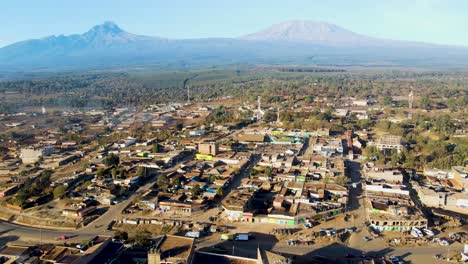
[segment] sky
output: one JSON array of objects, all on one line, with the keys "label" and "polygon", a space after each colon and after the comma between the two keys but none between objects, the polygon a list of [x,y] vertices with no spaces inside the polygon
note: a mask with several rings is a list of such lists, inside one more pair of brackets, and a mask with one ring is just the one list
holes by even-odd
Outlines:
[{"label": "sky", "polygon": [[370,36],[398,40],[408,40],[444,44],[468,46],[468,33],[465,28],[468,23],[468,1],[464,0],[309,0],[167,0],[84,0],[74,1],[52,0],[0,0],[0,47],[22,40],[45,37],[51,35],[84,33],[93,26],[108,21],[113,21],[126,31],[136,34],[174,38],[237,37],[261,30],[271,25],[289,20],[319,20],[338,25],[354,32]]}]

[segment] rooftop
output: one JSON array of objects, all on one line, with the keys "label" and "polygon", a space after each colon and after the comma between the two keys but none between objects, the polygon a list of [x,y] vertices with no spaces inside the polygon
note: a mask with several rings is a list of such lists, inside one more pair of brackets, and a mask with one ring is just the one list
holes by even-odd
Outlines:
[{"label": "rooftop", "polygon": [[153,247],[152,251],[160,251],[161,255],[161,259],[177,258],[180,259],[188,259],[193,249],[194,239],[180,236],[169,235],[165,235],[157,238],[155,242],[155,246]]}]

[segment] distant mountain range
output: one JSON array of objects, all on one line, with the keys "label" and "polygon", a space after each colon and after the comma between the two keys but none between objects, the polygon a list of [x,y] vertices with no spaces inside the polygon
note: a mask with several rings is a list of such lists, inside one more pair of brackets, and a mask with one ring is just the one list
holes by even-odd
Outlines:
[{"label": "distant mountain range", "polygon": [[336,66],[391,66],[461,68],[468,66],[468,47],[447,46],[424,43],[388,40],[369,37],[355,33],[335,25],[319,21],[290,21],[274,25],[262,31],[237,38],[173,39],[137,35],[126,32],[113,22],[108,22],[95,26],[83,34],[51,36],[40,39],[27,40],[0,48],[0,71],[47,71],[103,69],[128,69],[145,67],[167,69],[181,69],[195,67],[218,66],[238,64],[282,64]]}]

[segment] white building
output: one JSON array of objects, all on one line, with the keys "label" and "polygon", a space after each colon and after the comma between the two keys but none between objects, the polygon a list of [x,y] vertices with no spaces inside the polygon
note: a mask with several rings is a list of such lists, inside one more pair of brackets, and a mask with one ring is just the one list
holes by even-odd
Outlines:
[{"label": "white building", "polygon": [[23,148],[21,149],[20,158],[21,158],[23,163],[26,164],[32,164],[40,160],[41,157],[50,155],[55,151],[55,147],[51,145],[50,146],[46,146],[38,148]]}]

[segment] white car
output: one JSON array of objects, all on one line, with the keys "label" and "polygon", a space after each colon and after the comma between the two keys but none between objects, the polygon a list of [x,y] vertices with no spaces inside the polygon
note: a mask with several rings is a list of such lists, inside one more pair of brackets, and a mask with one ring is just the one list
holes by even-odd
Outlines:
[{"label": "white car", "polygon": [[425,228],[422,229],[422,230],[426,235],[430,236],[434,236],[435,234],[432,230]]},{"label": "white car", "polygon": [[445,240],[442,240],[438,243],[442,246],[449,246],[449,242]]},{"label": "white car", "polygon": [[418,238],[423,236],[422,232],[420,230],[414,229],[412,230],[411,230],[410,234],[414,237]]},{"label": "white car", "polygon": [[411,232],[413,235],[413,233],[417,234],[417,237],[423,237],[424,235],[422,231],[418,228],[417,227],[413,227]]}]

